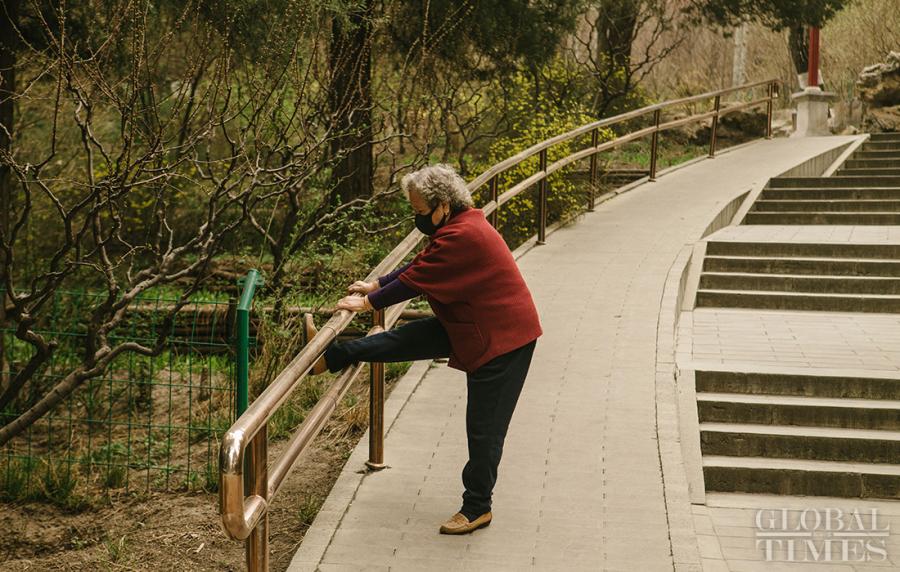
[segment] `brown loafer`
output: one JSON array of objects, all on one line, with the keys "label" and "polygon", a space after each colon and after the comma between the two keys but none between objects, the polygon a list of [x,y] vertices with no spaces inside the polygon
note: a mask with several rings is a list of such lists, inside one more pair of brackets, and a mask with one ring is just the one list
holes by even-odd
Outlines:
[{"label": "brown loafer", "polygon": [[489,526],[492,518],[492,513],[488,511],[470,522],[460,511],[455,514],[440,527],[440,533],[445,534],[462,534],[469,533],[479,528]]},{"label": "brown loafer", "polygon": [[[318,332],[311,313],[304,313],[303,318],[303,325],[304,347],[309,344]],[[318,375],[328,370],[327,365],[323,354],[314,364],[310,371],[310,375]]]}]

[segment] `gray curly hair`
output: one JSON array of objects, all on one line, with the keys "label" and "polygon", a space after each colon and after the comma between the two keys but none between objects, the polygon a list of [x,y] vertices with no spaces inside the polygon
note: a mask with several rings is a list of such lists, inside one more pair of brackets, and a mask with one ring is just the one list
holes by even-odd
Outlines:
[{"label": "gray curly hair", "polygon": [[430,206],[434,206],[442,202],[447,201],[453,211],[475,206],[465,181],[450,164],[439,163],[424,167],[414,172],[406,174],[401,180],[401,189],[409,200],[409,190],[415,189]]}]

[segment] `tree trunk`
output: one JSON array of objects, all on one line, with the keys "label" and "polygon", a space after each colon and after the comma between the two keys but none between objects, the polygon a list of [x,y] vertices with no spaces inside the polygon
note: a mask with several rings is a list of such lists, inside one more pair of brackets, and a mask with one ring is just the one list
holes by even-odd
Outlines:
[{"label": "tree trunk", "polygon": [[[14,124],[14,98],[16,81],[15,76],[16,55],[18,34],[17,29],[20,0],[4,0],[4,9],[0,16],[0,153],[8,153],[11,148]],[[13,178],[8,166],[0,162],[0,232],[5,240],[9,240],[11,213],[13,206],[12,196],[14,185]],[[6,304],[6,274],[8,263],[4,260],[0,260],[0,394],[6,389],[9,379],[7,373],[5,334],[1,331],[6,322],[5,310]]]},{"label": "tree trunk", "polygon": [[603,0],[598,7],[596,23],[598,52],[604,69],[597,70],[601,85],[594,103],[594,114],[599,117],[604,115],[619,99],[627,96],[631,92],[632,64],[631,57],[636,28],[641,8],[641,0]]},{"label": "tree trunk", "polygon": [[626,70],[630,69],[631,61],[631,55],[637,19],[640,12],[640,0],[607,0],[602,2],[599,10],[597,26],[600,51],[608,56],[615,70],[622,69]]},{"label": "tree trunk", "polygon": [[56,386],[27,410],[4,426],[0,427],[0,449],[15,437],[25,431],[39,419],[63,401],[77,389],[85,379],[80,375],[84,372],[81,368],[77,368],[62,379]]},{"label": "tree trunk", "polygon": [[732,86],[737,86],[741,85],[745,82],[746,73],[745,75],[747,48],[747,34],[748,26],[746,23],[734,29],[734,44],[733,55],[732,78]]},{"label": "tree trunk", "polygon": [[335,190],[343,204],[355,198],[370,196],[373,191],[372,114],[371,89],[371,61],[373,0],[366,0],[360,8],[349,14],[350,25],[347,29],[337,17],[332,20],[332,33],[330,49],[330,61],[332,77],[329,97],[332,116],[339,136],[332,140],[331,151],[333,156],[341,155],[333,169],[332,179]]}]

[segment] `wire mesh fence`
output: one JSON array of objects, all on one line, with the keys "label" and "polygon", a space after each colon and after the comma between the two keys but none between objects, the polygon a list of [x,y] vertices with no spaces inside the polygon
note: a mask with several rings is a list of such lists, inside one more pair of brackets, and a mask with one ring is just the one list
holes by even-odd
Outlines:
[{"label": "wire mesh fence", "polygon": [[[95,491],[216,490],[218,439],[234,419],[234,375],[233,340],[235,299],[195,301],[178,312],[169,330],[164,351],[154,358],[129,352],[119,355],[103,375],[86,382],[55,408],[0,450],[0,494],[7,499],[62,499],[77,488],[86,486]],[[68,291],[57,293],[47,318],[39,327],[40,334],[59,343],[49,363],[23,387],[14,401],[0,412],[0,421],[4,425],[32,406],[81,361],[86,333],[85,323],[92,307],[106,295]],[[111,345],[130,340],[153,345],[166,313],[176,301],[157,296],[137,300],[126,322],[110,338]],[[17,338],[10,324],[0,324],[0,381],[5,389],[31,356],[32,347]]]}]

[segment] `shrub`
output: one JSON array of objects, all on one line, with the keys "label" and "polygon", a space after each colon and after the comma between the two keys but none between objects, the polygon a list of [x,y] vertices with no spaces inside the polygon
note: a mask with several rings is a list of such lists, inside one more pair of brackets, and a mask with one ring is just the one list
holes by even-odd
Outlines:
[{"label": "shrub", "polygon": [[[491,166],[530,147],[536,143],[566,132],[593,121],[587,103],[583,98],[571,95],[579,93],[581,89],[569,89],[573,81],[573,72],[563,60],[557,59],[541,70],[540,89],[536,91],[533,78],[522,71],[511,77],[510,98],[511,129],[508,134],[494,141],[489,148],[485,162],[476,163],[476,172],[481,173]],[[497,225],[512,249],[536,232],[536,204],[538,197],[536,184],[533,189],[521,193],[500,207]],[[547,215],[548,223],[565,218],[580,210],[585,201],[585,190],[571,179],[577,163],[573,163],[548,176]],[[539,170],[539,153],[498,175],[498,187],[500,194]],[[547,151],[548,165],[588,145],[590,141],[590,132],[575,139],[552,146]],[[615,136],[609,129],[599,129],[599,141],[607,141]],[[485,185],[478,195],[485,204],[489,199]]]}]

